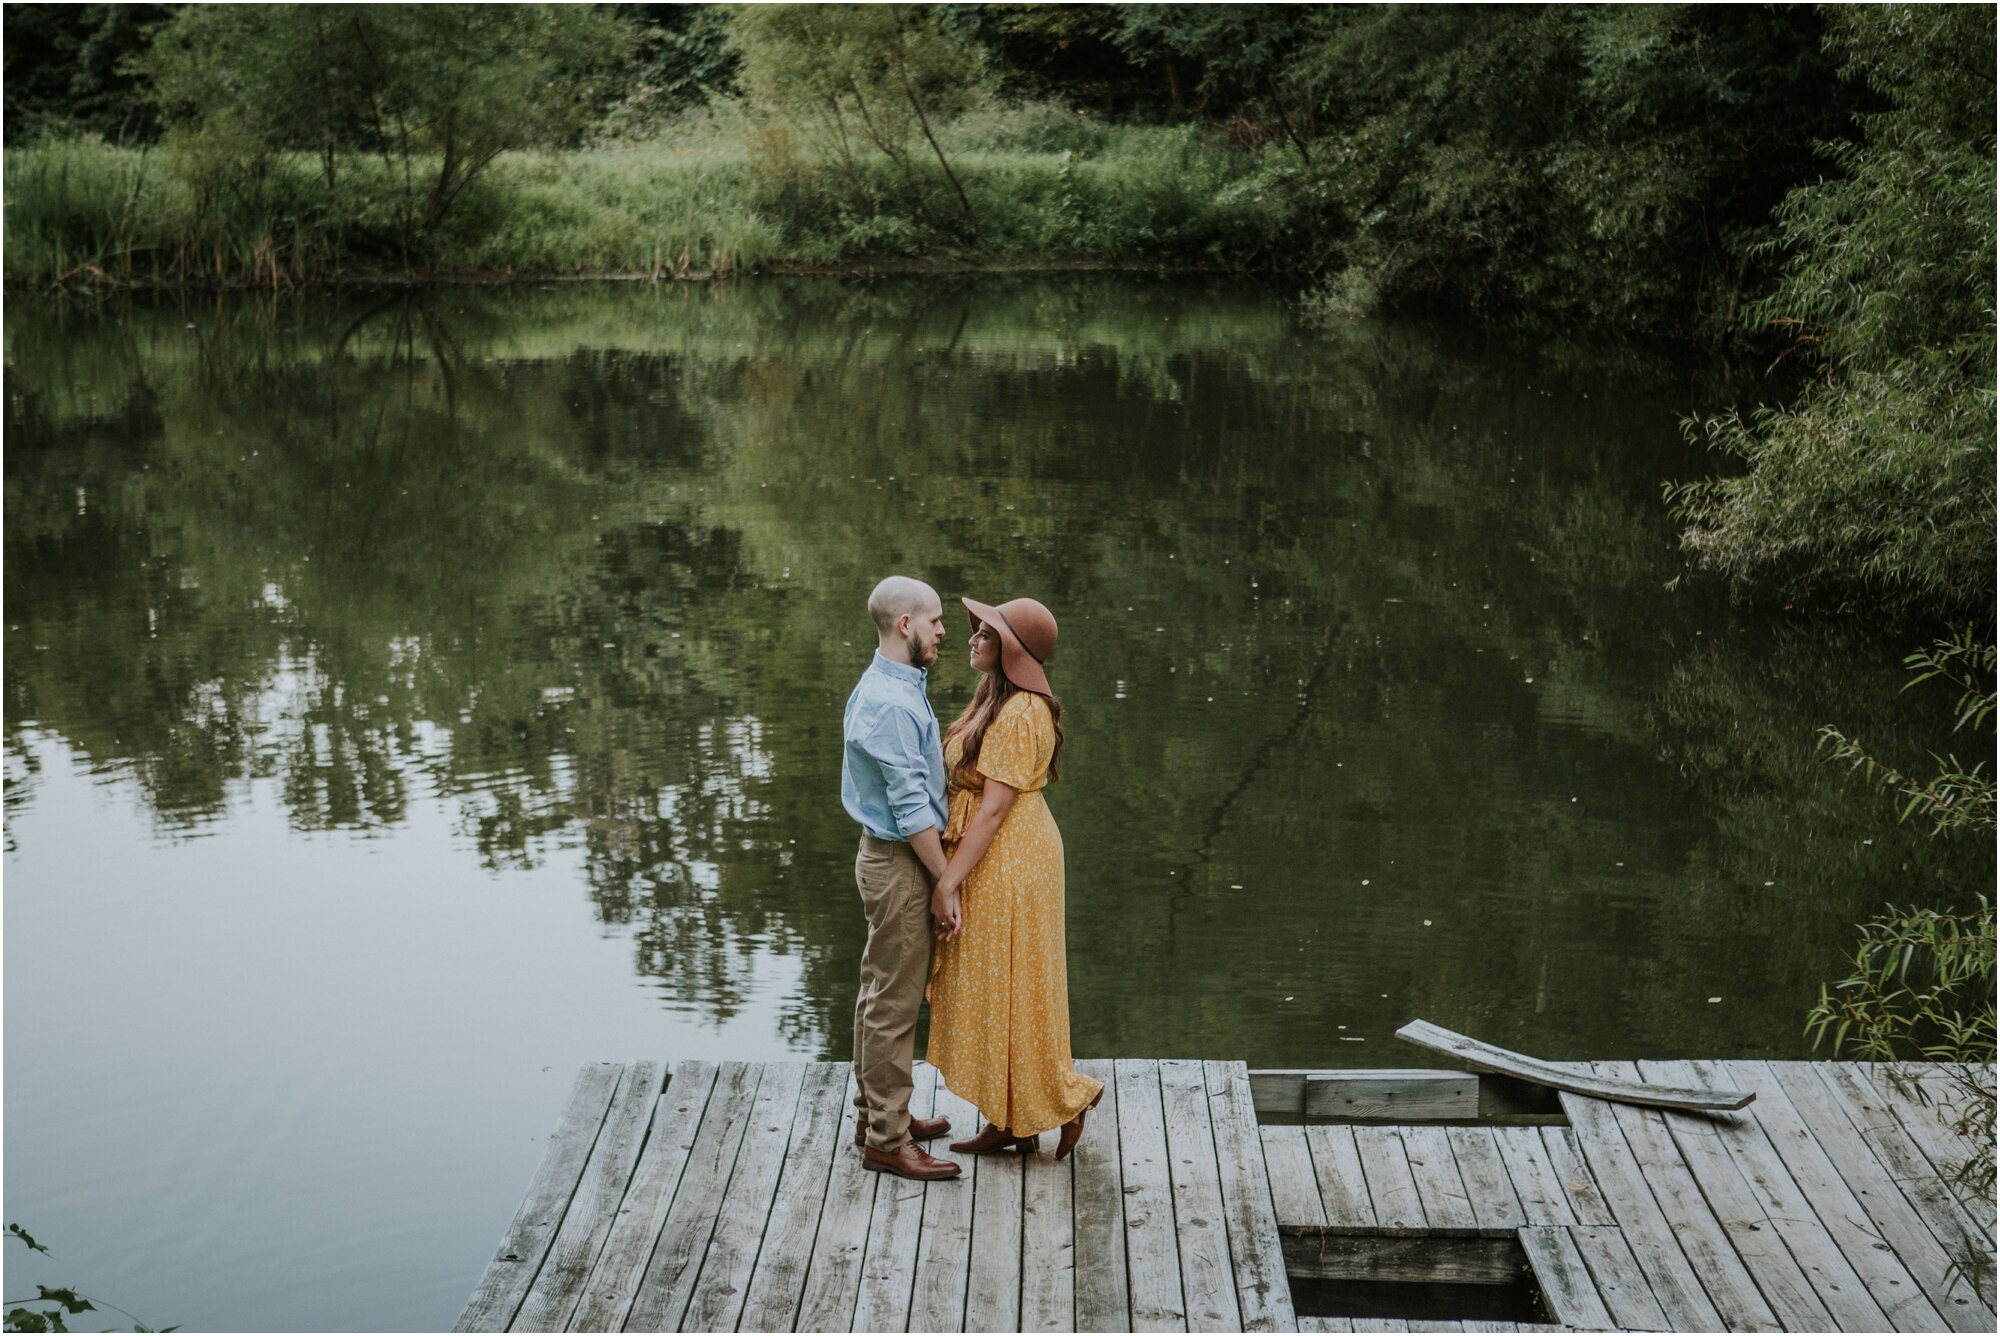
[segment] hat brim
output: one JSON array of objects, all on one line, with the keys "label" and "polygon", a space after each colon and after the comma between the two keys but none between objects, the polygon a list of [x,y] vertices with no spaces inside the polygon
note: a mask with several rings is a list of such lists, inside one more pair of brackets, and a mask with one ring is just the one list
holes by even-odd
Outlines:
[{"label": "hat brim", "polygon": [[968,612],[973,629],[982,623],[993,629],[1002,643],[1001,667],[1007,679],[1017,687],[1048,696],[1053,694],[1044,668],[1028,651],[996,608],[970,598],[960,597]]}]

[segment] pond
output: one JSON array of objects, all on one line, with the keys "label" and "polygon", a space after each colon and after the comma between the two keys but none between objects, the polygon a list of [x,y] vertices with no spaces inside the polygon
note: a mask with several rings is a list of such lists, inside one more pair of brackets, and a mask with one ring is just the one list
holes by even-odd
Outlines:
[{"label": "pond", "polygon": [[[593,1059],[845,1057],[862,924],[837,776],[840,706],[871,651],[864,595],[890,570],[989,601],[1033,593],[1062,620],[1054,676],[1071,742],[1051,802],[1067,844],[1075,1051],[1236,1058],[1257,1066],[1427,1066],[1393,1031],[1415,1016],[1548,1057],[1807,1057],[1802,1016],[1876,907],[1991,884],[1991,852],[1935,845],[1812,751],[1817,726],[1836,722],[1897,757],[1936,743],[1950,703],[1902,692],[1904,642],[1850,620],[1748,610],[1684,570],[1660,484],[1709,470],[1676,421],[1737,394],[1712,368],[1554,331],[1492,338],[1412,324],[1304,325],[1277,288],[1127,275],[866,283],[773,280],[722,287],[581,286],[66,306],[19,298],[6,306],[6,1215],[55,1246],[56,1262],[8,1257],[8,1285],[71,1283],[158,1327],[417,1330],[449,1325],[509,1219],[578,1066]],[[932,678],[946,718],[970,692],[956,648]]]}]

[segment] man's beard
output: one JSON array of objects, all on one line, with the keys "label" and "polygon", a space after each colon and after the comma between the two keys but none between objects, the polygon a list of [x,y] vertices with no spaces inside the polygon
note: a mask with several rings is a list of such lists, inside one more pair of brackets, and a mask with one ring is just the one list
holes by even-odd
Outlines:
[{"label": "man's beard", "polygon": [[920,668],[925,668],[928,662],[925,653],[924,641],[916,636],[906,637],[906,644],[911,664]]}]

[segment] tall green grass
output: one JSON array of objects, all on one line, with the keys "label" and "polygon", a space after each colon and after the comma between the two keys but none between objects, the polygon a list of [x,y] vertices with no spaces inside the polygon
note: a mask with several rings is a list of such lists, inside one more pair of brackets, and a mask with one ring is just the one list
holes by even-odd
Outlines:
[{"label": "tall green grass", "polygon": [[9,283],[249,284],[278,287],[367,275],[720,274],[779,263],[842,264],[933,256],[965,261],[1234,264],[1281,251],[1293,222],[1284,155],[1256,157],[1189,127],[1111,127],[1051,107],[984,109],[947,128],[942,138],[973,206],[969,223],[935,162],[920,160],[914,184],[881,154],[859,159],[854,176],[810,154],[753,162],[738,120],[704,116],[654,141],[564,152],[506,154],[469,188],[438,227],[406,249],[393,228],[394,181],[379,161],[343,163],[336,192],[327,190],[316,158],[190,138],[165,149],[129,150],[82,139],[6,150],[4,274]]}]

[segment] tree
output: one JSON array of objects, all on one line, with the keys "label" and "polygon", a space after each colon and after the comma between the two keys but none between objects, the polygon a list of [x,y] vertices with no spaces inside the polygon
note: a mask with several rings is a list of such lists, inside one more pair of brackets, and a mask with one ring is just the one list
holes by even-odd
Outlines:
[{"label": "tree", "polygon": [[594,5],[189,5],[164,27],[135,67],[154,81],[153,95],[169,122],[242,134],[268,150],[306,151],[317,155],[328,194],[339,208],[343,170],[357,154],[378,160],[392,235],[406,258],[502,151],[562,141],[583,123],[594,89],[591,77],[626,56],[635,38],[630,25]]},{"label": "tree", "polygon": [[924,193],[912,161],[912,140],[921,135],[954,193],[968,228],[977,226],[970,200],[935,135],[938,123],[966,109],[978,84],[979,64],[972,49],[946,33],[930,6],[886,3],[882,5],[750,5],[735,9],[732,33],[743,58],[742,82],[753,103],[794,123],[832,148],[850,185],[857,207],[866,212],[866,196],[854,156],[855,139],[863,137],[895,165],[913,197],[921,202]]},{"label": "tree", "polygon": [[5,102],[10,144],[42,134],[79,130],[122,143],[151,140],[158,127],[125,62],[146,47],[151,29],[171,15],[176,6],[163,4],[15,4],[5,7]]},{"label": "tree", "polygon": [[1684,485],[1671,493],[1687,526],[1682,543],[1701,565],[1742,581],[1763,580],[1791,595],[1864,593],[1873,601],[1908,611],[1991,616],[1994,571],[1995,163],[1994,12],[1989,8],[1892,6],[1836,9],[1830,39],[1850,80],[1866,83],[1888,106],[1859,118],[1862,140],[1823,145],[1827,178],[1789,192],[1778,212],[1787,264],[1778,288],[1753,314],[1791,340],[1790,353],[1814,362],[1813,379],[1791,405],[1689,422],[1688,431],[1744,465],[1740,472]]},{"label": "tree", "polygon": [[1314,10],[1279,83],[1317,118],[1321,169],[1314,194],[1331,204],[1320,230],[1325,257],[1345,270],[1346,306],[1416,298],[1464,306],[1535,306],[1653,328],[1726,330],[1754,243],[1770,232],[1770,210],[1812,167],[1810,143],[1842,132],[1845,108],[1830,62],[1817,50],[1824,20],[1808,6],[1680,6],[1324,6]]}]

